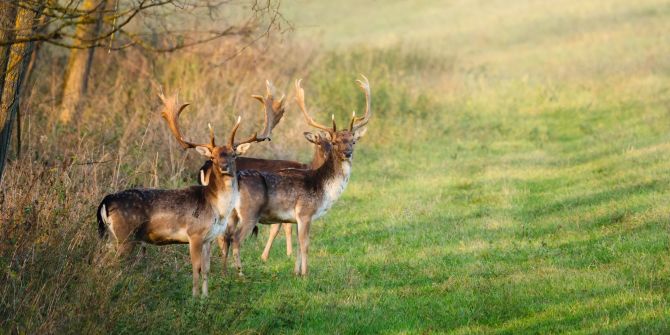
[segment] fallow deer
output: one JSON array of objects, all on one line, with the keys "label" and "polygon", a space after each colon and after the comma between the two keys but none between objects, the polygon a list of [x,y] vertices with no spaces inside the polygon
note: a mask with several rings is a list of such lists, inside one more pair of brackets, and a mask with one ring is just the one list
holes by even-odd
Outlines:
[{"label": "fallow deer", "polygon": [[239,190],[236,175],[236,158],[247,150],[251,143],[264,141],[270,138],[271,132],[283,115],[282,99],[276,105],[271,94],[265,100],[265,123],[260,137],[255,133],[242,141],[235,141],[235,136],[240,124],[240,117],[233,127],[226,144],[218,146],[215,142],[215,136],[210,125],[210,143],[198,143],[186,141],[182,135],[177,121],[181,113],[189,104],[184,104],[177,108],[178,102],[176,95],[168,98],[160,94],[163,105],[162,115],[178,143],[185,149],[195,148],[198,152],[211,160],[213,168],[208,171],[204,178],[207,182],[207,186],[194,186],[176,190],[154,189],[131,189],[108,195],[102,201],[97,211],[99,233],[102,238],[109,231],[117,243],[117,251],[121,254],[130,253],[138,242],[160,245],[169,244],[189,244],[193,276],[193,297],[197,296],[199,291],[200,275],[202,275],[202,296],[208,296],[208,275],[210,264],[211,241],[225,230],[231,213],[239,195]]},{"label": "fallow deer", "polygon": [[250,170],[241,171],[238,175],[240,194],[225,234],[218,237],[222,248],[225,270],[229,246],[232,244],[235,263],[240,275],[242,275],[239,250],[242,242],[258,222],[290,222],[297,223],[297,234],[299,242],[294,270],[297,275],[307,275],[307,263],[309,240],[309,232],[311,223],[325,214],[339,197],[347,185],[350,176],[354,145],[364,134],[370,118],[370,88],[368,80],[363,75],[363,80],[357,80],[359,87],[363,90],[366,100],[366,110],[363,117],[352,116],[348,129],[338,131],[333,117],[333,127],[321,125],[312,119],[306,109],[304,101],[304,92],[298,79],[295,84],[297,92],[296,100],[305,118],[310,126],[324,130],[331,148],[325,161],[318,169],[286,169],[276,172],[269,172]]},{"label": "fallow deer", "polygon": [[[289,168],[302,169],[315,169],[321,166],[326,159],[330,145],[326,138],[317,133],[305,132],[304,135],[307,140],[314,144],[314,154],[311,163],[307,164],[286,160],[274,160],[244,157],[239,157],[236,161],[238,171],[251,170],[274,172]],[[267,261],[274,240],[278,234],[281,226],[283,226],[285,233],[287,254],[289,257],[292,253],[291,227],[290,223],[272,223],[267,243],[261,257],[262,261]],[[198,181],[200,185],[205,185],[204,175],[211,167],[211,161],[207,161],[201,168],[199,172],[199,179]],[[258,229],[254,226],[254,232]],[[219,240],[222,250],[221,240]]]}]

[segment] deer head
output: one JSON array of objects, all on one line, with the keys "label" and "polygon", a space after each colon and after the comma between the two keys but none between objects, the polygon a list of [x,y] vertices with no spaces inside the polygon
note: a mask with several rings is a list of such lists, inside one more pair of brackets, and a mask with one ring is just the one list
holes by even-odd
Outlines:
[{"label": "deer head", "polygon": [[332,114],[332,127],[326,126],[318,123],[311,118],[305,106],[304,95],[304,91],[301,85],[301,80],[297,80],[295,84],[296,90],[296,101],[304,116],[308,124],[313,127],[323,130],[323,135],[329,141],[333,151],[340,160],[345,161],[350,161],[353,156],[354,145],[364,135],[367,130],[367,124],[371,116],[370,87],[368,79],[361,74],[362,80],[355,81],[365,94],[366,101],[365,114],[361,117],[357,117],[354,110],[348,129],[338,131],[334,116]]},{"label": "deer head", "polygon": [[307,140],[308,141],[316,146],[316,148],[311,166],[312,168],[316,168],[320,166],[326,160],[332,149],[332,146],[326,133],[322,132],[315,133],[309,132],[304,132],[304,135]]}]

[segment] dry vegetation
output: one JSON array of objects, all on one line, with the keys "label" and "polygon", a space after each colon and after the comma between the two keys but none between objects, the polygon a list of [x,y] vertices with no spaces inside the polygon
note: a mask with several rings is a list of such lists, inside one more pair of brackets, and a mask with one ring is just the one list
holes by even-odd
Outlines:
[{"label": "dry vegetation", "polygon": [[[79,120],[70,127],[58,125],[54,98],[57,94],[60,64],[65,61],[61,54],[45,52],[38,69],[41,80],[36,81],[32,96],[27,101],[24,118],[25,133],[21,157],[13,160],[7,169],[0,201],[3,239],[0,259],[4,283],[1,290],[3,328],[55,332],[76,324],[98,324],[101,330],[115,323],[103,301],[111,301],[115,284],[124,279],[122,268],[109,269],[99,266],[100,243],[94,233],[94,209],[104,194],[133,186],[162,187],[172,188],[193,184],[201,159],[192,153],[182,152],[172,139],[158,114],[157,84],[169,91],[179,90],[181,98],[194,104],[184,118],[189,134],[206,136],[207,123],[227,129],[236,115],[242,115],[247,132],[260,124],[261,110],[248,95],[263,92],[265,78],[276,79],[278,87],[287,87],[297,70],[305,67],[306,59],[293,58],[291,63],[280,62],[265,50],[250,48],[244,55],[219,65],[217,61],[226,58],[236,43],[231,41],[226,44],[219,43],[180,53],[165,55],[145,54],[132,50],[113,54],[99,53],[93,80],[96,84]],[[296,152],[285,149],[298,143],[297,117],[288,117],[281,126],[276,139],[254,154],[296,158]],[[183,256],[179,255],[179,261],[172,261],[180,267]]]},{"label": "dry vegetation", "polygon": [[[146,54],[135,50],[98,54],[93,90],[80,119],[67,128],[58,124],[55,99],[65,55],[45,49],[31,98],[26,99],[22,153],[8,164],[0,198],[0,332],[53,333],[221,332],[464,333],[666,333],[670,331],[668,214],[670,158],[669,90],[670,7],[662,1],[557,1],[420,2],[411,16],[403,2],[393,2],[371,17],[374,3],[310,2],[287,8],[289,18],[306,17],[296,40],[266,41],[221,64],[239,42],[229,40],[167,55]],[[276,246],[267,265],[258,261],[264,240],[248,240],[242,250],[247,280],[218,276],[221,262],[214,258],[208,301],[191,300],[188,250],[182,246],[151,248],[146,258],[122,265],[105,258],[106,246],[97,239],[94,210],[105,193],[135,186],[175,188],[193,184],[201,158],[178,148],[158,115],[158,83],[194,105],[182,115],[187,133],[204,138],[208,121],[224,130],[241,113],[246,132],[259,122],[261,109],[248,95],[262,92],[264,79],[270,79],[292,99],[291,81],[301,76],[313,114],[324,120],[333,112],[341,119],[364,103],[353,82],[359,72],[367,75],[372,83],[374,116],[367,136],[358,146],[351,184],[331,212],[313,226],[309,278],[296,280],[281,247]],[[307,129],[292,104],[270,143],[253,146],[252,156],[308,159],[311,150],[301,135]],[[304,32],[317,22],[330,27],[324,34]],[[343,8],[358,8],[352,16],[342,16]]]}]

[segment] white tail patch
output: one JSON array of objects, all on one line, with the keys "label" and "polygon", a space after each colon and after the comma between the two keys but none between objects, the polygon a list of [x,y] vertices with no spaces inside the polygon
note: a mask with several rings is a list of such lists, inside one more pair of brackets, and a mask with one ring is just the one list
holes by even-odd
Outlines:
[{"label": "white tail patch", "polygon": [[109,225],[108,220],[107,212],[105,203],[103,204],[100,210],[100,215],[102,219],[103,223]]},{"label": "white tail patch", "polygon": [[108,230],[110,231],[115,240],[116,239],[117,239],[115,232],[113,228],[113,223],[111,219],[107,214],[106,204],[103,204],[100,210],[100,215],[104,224],[107,225]]}]

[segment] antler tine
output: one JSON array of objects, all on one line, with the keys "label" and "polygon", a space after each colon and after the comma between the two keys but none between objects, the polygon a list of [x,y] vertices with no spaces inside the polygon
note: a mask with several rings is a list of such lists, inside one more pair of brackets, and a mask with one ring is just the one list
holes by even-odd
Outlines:
[{"label": "antler tine", "polygon": [[210,143],[212,147],[216,147],[215,141],[215,137],[213,129],[210,123],[208,123],[208,125],[210,136]]},{"label": "antler tine", "polygon": [[308,124],[316,128],[324,130],[332,134],[336,130],[320,124],[314,121],[309,115],[306,109],[304,101],[304,91],[301,85],[301,79],[297,79],[295,83],[296,93],[296,101],[302,112]]},{"label": "antler tine", "polygon": [[241,120],[241,116],[238,116],[238,118],[234,127],[233,128],[229,137],[228,144],[230,148],[234,149],[236,145],[234,139],[237,131],[240,125]]},{"label": "antler tine", "polygon": [[165,102],[165,97],[163,91],[162,85],[158,85],[158,89],[159,91],[158,95],[162,102]]},{"label": "antler tine", "polygon": [[244,143],[259,142],[267,140],[271,140],[271,133],[283,116],[285,111],[284,104],[284,96],[276,102],[274,99],[276,89],[269,80],[266,80],[266,95],[265,97],[258,95],[252,95],[252,97],[256,99],[264,105],[264,119],[263,128],[261,131],[259,136],[257,131],[252,136],[233,144],[236,146]]},{"label": "antler tine", "polygon": [[[183,104],[177,109],[176,107],[178,100],[177,94],[168,98],[160,91],[159,96],[164,106],[161,115],[166,121],[173,135],[181,146],[185,149],[194,148],[198,146],[203,146],[211,148],[214,148],[208,144],[200,144],[187,141],[182,136],[178,123],[178,119],[181,113],[190,104]],[[213,144],[213,137],[212,139],[212,146]]]},{"label": "antler tine", "polygon": [[270,96],[274,97],[276,90],[276,89],[273,85],[270,80],[266,80],[266,96]]},{"label": "antler tine", "polygon": [[366,105],[365,114],[361,117],[356,117],[354,111],[350,125],[350,131],[354,131],[364,126],[369,122],[371,110],[370,86],[367,77],[361,74],[362,80],[356,80],[356,82],[363,91],[365,95],[366,101]]}]

